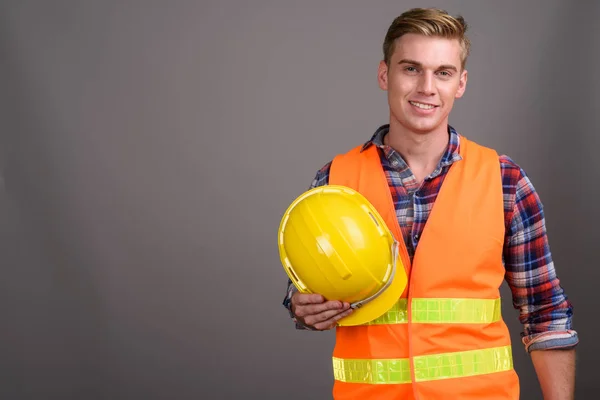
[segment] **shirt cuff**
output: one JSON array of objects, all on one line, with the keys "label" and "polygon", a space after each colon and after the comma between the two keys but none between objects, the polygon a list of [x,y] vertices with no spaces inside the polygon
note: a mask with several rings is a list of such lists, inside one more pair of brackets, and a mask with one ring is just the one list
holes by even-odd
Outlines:
[{"label": "shirt cuff", "polygon": [[535,350],[572,349],[579,343],[578,333],[574,330],[565,330],[563,331],[554,331],[541,333],[523,337],[522,341],[525,346],[525,350],[529,353]]}]

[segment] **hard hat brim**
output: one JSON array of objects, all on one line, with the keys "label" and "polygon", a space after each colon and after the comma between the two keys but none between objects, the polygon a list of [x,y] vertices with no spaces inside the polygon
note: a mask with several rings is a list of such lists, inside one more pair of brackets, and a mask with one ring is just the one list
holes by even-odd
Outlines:
[{"label": "hard hat brim", "polygon": [[396,271],[391,284],[387,289],[374,299],[363,305],[359,308],[353,310],[351,314],[339,320],[337,326],[351,326],[362,325],[372,321],[378,318],[384,314],[399,300],[407,285],[407,277],[403,263],[399,253],[396,257]]}]

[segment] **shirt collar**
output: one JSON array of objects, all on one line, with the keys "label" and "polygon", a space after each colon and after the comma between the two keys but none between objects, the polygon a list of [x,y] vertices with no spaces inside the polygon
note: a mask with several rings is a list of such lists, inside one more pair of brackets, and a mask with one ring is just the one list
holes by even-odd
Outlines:
[{"label": "shirt collar", "polygon": [[[441,159],[437,169],[440,169],[462,159],[459,153],[460,136],[456,130],[452,126],[448,125],[448,133],[450,136],[449,143],[445,152]],[[368,141],[364,143],[363,147],[361,148],[361,152],[365,150],[372,145],[374,145],[383,150],[386,157],[389,152],[384,150],[386,146],[383,141],[384,137],[389,131],[389,124],[386,124],[379,127]]]}]

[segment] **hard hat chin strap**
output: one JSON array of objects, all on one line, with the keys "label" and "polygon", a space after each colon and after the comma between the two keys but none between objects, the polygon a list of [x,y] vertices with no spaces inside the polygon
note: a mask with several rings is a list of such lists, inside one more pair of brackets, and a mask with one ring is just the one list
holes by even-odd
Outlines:
[{"label": "hard hat chin strap", "polygon": [[379,291],[367,298],[357,302],[350,304],[350,308],[355,309],[359,308],[378,297],[381,294],[390,286],[393,281],[395,275],[398,255],[399,251],[399,243],[394,237],[394,241],[392,245],[392,255],[393,261],[392,270],[389,278],[385,284],[381,287]]}]

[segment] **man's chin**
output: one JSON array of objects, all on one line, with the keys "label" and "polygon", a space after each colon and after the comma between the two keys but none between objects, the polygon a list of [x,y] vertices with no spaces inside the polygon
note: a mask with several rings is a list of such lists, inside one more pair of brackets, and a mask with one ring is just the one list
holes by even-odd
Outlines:
[{"label": "man's chin", "polygon": [[402,124],[409,130],[415,133],[420,134],[428,134],[433,132],[439,130],[441,125],[442,125],[441,121],[437,120],[433,121],[432,119],[427,121],[420,121],[416,122],[408,120],[406,124]]}]

